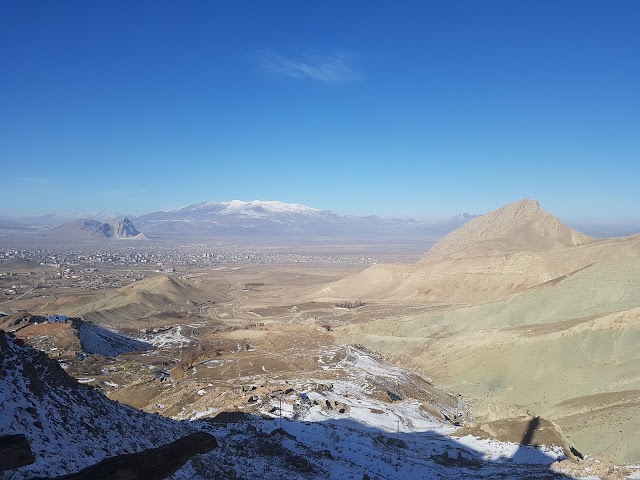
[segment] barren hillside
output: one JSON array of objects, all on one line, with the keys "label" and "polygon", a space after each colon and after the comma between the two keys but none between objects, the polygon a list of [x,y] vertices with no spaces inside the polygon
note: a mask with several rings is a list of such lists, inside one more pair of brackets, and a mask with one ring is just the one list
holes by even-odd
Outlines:
[{"label": "barren hillside", "polygon": [[214,300],[220,296],[217,294],[205,293],[197,286],[197,282],[190,282],[180,279],[163,275],[145,279],[120,288],[100,291],[89,295],[61,297],[41,307],[43,313],[63,310],[70,315],[79,316],[97,323],[114,324],[120,326],[126,325],[132,328],[140,328],[145,325],[139,321],[151,313],[166,312],[176,315],[189,312],[193,310],[197,311],[197,305],[205,299]]},{"label": "barren hillside", "polygon": [[334,283],[317,292],[317,300],[328,300],[350,298],[361,298],[366,301],[389,301],[470,304],[485,303],[505,299],[514,294],[574,272],[594,263],[619,258],[640,258],[640,235],[606,240],[596,240],[561,224],[557,218],[539,208],[536,201],[522,200],[477,218],[447,236],[431,248],[418,264],[393,264],[375,265],[356,275],[351,276]]},{"label": "barren hillside", "polygon": [[396,356],[401,363],[418,367],[429,373],[432,379],[473,399],[475,413],[482,419],[492,420],[529,413],[545,416],[558,423],[578,450],[620,463],[640,461],[640,452],[633,440],[640,423],[638,412],[640,384],[640,353],[636,347],[640,335],[640,259],[602,262],[558,281],[525,291],[501,302],[462,308],[451,308],[430,314],[380,321],[351,326],[337,333],[344,343],[358,342],[372,349]]},{"label": "barren hillside", "polygon": [[439,383],[473,398],[479,419],[493,420],[526,414],[543,415],[558,423],[578,449],[620,463],[640,462],[640,452],[633,442],[639,425],[640,355],[636,347],[640,334],[640,235],[596,241],[562,225],[556,218],[540,209],[536,202],[525,199],[472,221],[436,244],[417,265],[378,265],[329,286],[321,294],[325,296],[359,297],[366,301],[384,300],[394,302],[444,302],[433,312],[353,324],[337,331],[340,342],[360,344],[396,357],[403,364],[418,367]]}]

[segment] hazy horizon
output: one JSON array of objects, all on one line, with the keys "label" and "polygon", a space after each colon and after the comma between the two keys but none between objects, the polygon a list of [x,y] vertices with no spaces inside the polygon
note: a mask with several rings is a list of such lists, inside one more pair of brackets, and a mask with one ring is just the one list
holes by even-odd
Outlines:
[{"label": "hazy horizon", "polygon": [[[618,218],[612,217],[603,218],[587,217],[566,218],[558,217],[567,225],[597,237],[622,236],[640,233],[640,220]],[[36,220],[40,218],[52,216],[59,217],[60,222],[76,219],[87,218],[105,220],[110,218],[127,217],[134,218],[159,211],[155,210],[134,214],[127,212],[90,211],[77,210],[62,212],[45,211],[31,215],[0,215],[0,219],[14,219],[26,221],[30,219]],[[490,212],[459,212],[447,214],[435,215],[429,217],[421,216],[384,216],[373,212],[364,216],[375,216],[385,219],[412,220],[419,222],[436,222],[449,220],[460,214],[482,215]],[[176,210],[190,206],[211,203],[228,203],[232,201],[216,200],[211,200],[177,207],[167,210]],[[327,210],[317,208],[312,205],[300,205],[305,207],[309,207],[322,211]],[[278,200],[251,200],[261,202],[273,202]],[[350,215],[339,212],[331,212],[343,215]],[[541,203],[541,208],[546,209]],[[504,206],[500,205],[496,209]]]},{"label": "hazy horizon", "polygon": [[640,135],[640,2],[622,1],[611,4],[593,1],[542,2],[406,2],[398,6],[381,2],[325,2],[319,5],[290,2],[263,4],[240,2],[229,4],[157,2],[145,3],[69,1],[65,2],[4,2],[0,7],[0,50],[4,66],[0,84],[0,154],[5,198],[0,215],[34,215],[50,212],[94,211],[125,212],[136,215],[212,200],[273,199],[351,215],[414,218],[448,216],[461,212],[484,213],[525,197],[539,200],[542,207],[563,219],[639,222]]}]

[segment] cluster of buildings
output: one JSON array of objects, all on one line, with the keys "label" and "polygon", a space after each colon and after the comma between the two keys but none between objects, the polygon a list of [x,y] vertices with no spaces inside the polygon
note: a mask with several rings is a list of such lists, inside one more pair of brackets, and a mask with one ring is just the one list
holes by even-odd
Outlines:
[{"label": "cluster of buildings", "polygon": [[192,268],[205,268],[228,264],[303,263],[344,263],[367,264],[376,263],[373,257],[317,255],[278,252],[250,249],[213,247],[206,245],[164,246],[150,246],[146,244],[112,249],[84,247],[74,247],[67,250],[11,248],[0,248],[0,299],[10,300],[39,289],[58,288],[74,288],[91,289],[118,288],[144,278],[147,273],[185,273]]},{"label": "cluster of buildings", "polygon": [[43,249],[0,249],[0,267],[2,260],[18,258],[35,263],[41,266],[60,268],[62,274],[71,274],[74,267],[81,267],[85,272],[95,271],[104,266],[126,266],[139,265],[160,266],[164,269],[196,266],[203,267],[219,264],[232,263],[336,263],[372,264],[377,262],[374,258],[366,256],[330,255],[312,255],[269,251],[260,249],[218,248],[214,250],[208,245],[187,245],[185,246],[139,246],[109,250],[103,249],[72,249],[65,251],[54,251]]}]

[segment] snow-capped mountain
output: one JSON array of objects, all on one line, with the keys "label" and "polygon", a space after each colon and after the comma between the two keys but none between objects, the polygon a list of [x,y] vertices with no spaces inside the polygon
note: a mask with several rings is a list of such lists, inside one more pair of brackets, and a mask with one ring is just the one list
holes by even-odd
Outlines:
[{"label": "snow-capped mountain", "polygon": [[336,236],[359,237],[379,237],[428,236],[439,237],[460,226],[474,216],[468,214],[441,221],[427,222],[410,219],[389,219],[376,216],[361,216],[344,215],[299,204],[290,204],[278,201],[246,201],[234,200],[230,202],[204,202],[166,211],[159,211],[135,218],[135,222],[147,233],[158,237],[173,236],[245,235],[290,236],[303,237],[308,236],[327,237]]},{"label": "snow-capped mountain", "polygon": [[462,212],[453,217],[452,216],[452,220],[468,221],[480,215],[466,212]]},{"label": "snow-capped mountain", "polygon": [[313,214],[321,210],[299,204],[289,204],[278,201],[262,201],[256,200],[248,202],[237,200],[233,200],[229,202],[205,202],[174,209],[169,211],[175,213],[183,211],[196,211],[200,210],[215,211],[224,215],[232,214],[259,217],[268,215],[285,214]]},{"label": "snow-capped mountain", "polygon": [[345,215],[300,204],[292,204],[279,201],[248,201],[234,200],[229,202],[212,201],[193,204],[165,211],[158,211],[135,217],[115,217],[104,214],[84,214],[80,212],[68,214],[54,214],[30,217],[0,217],[0,237],[39,237],[53,240],[57,238],[83,240],[134,238],[170,239],[175,241],[212,240],[231,238],[235,240],[269,238],[281,240],[328,239],[344,240],[351,239],[391,239],[419,241],[435,241],[477,216],[469,213],[462,213],[450,218],[435,220],[422,220],[368,216]]}]

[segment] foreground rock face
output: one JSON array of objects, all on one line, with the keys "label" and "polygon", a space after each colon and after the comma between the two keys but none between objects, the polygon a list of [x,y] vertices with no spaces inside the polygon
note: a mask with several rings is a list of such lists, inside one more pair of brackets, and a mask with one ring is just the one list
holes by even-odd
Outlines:
[{"label": "foreground rock face", "polygon": [[99,479],[122,480],[160,480],[168,477],[174,473],[195,455],[208,453],[217,447],[217,442],[214,436],[205,432],[197,432],[166,445],[137,453],[125,454],[114,457],[108,458],[75,474],[58,477],[57,480],[94,480]]},{"label": "foreground rock face", "polygon": [[9,435],[0,437],[0,471],[5,470],[12,469],[31,464],[35,462],[35,458],[31,451],[29,443],[25,436],[21,434],[16,435]]}]

